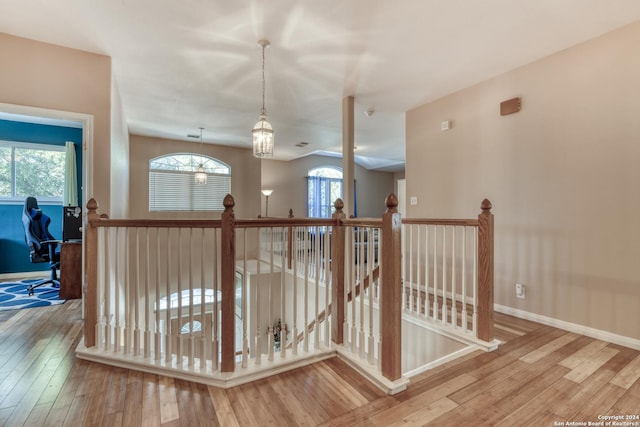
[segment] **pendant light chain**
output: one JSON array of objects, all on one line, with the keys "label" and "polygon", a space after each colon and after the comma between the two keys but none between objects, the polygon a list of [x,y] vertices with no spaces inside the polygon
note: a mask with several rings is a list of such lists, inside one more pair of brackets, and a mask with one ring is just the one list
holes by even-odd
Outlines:
[{"label": "pendant light chain", "polygon": [[261,114],[266,116],[265,99],[265,84],[266,86],[265,79],[265,47],[263,44],[262,49],[262,107]]},{"label": "pendant light chain", "polygon": [[262,105],[259,121],[254,126],[252,130],[253,150],[253,156],[260,158],[269,158],[273,157],[274,145],[274,132],[271,124],[267,121],[266,110],[266,91],[265,48],[270,46],[269,40],[262,39],[257,42],[262,48]]}]

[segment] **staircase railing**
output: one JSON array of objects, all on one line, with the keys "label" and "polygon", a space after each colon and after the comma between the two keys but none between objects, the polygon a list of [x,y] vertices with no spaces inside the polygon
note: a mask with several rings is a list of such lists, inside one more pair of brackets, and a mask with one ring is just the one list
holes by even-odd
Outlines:
[{"label": "staircase railing", "polygon": [[[99,215],[97,202],[92,199],[87,206],[86,236],[85,321],[84,347],[78,357],[225,386],[229,386],[278,372],[338,354],[354,355],[355,364],[365,363],[391,382],[401,379],[401,326],[403,310],[426,316],[436,299],[447,301],[439,306],[437,319],[451,319],[447,307],[459,305],[458,291],[431,286],[406,275],[407,265],[419,264],[418,258],[402,261],[403,251],[415,252],[414,246],[402,246],[403,221],[397,211],[397,200],[393,194],[386,199],[387,210],[380,219],[346,219],[341,199],[336,201],[332,219],[286,218],[235,219],[233,198],[228,194],[219,220],[150,220],[112,219]],[[492,338],[492,313],[492,217],[488,206],[478,218],[478,291],[474,293],[476,329],[483,340]],[[404,220],[404,228],[421,226],[420,222]],[[424,267],[409,267],[418,272]]]},{"label": "staircase railing", "polygon": [[493,330],[493,220],[490,202],[485,199],[481,205],[482,213],[473,219],[403,219],[403,305],[405,312],[458,332],[461,332],[489,343],[494,339]]}]

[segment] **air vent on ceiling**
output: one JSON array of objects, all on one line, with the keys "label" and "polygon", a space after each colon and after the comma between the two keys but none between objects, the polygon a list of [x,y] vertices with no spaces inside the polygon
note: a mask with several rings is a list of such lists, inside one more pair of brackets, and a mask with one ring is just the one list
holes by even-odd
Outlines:
[{"label": "air vent on ceiling", "polygon": [[301,142],[297,144],[295,144],[295,146],[300,147],[301,147],[301,148],[306,146],[310,144],[307,142],[301,141],[303,142]]}]

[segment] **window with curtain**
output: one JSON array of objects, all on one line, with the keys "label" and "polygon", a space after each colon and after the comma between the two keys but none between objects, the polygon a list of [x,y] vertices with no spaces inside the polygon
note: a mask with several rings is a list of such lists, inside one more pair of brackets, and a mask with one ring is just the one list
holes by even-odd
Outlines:
[{"label": "window with curtain", "polygon": [[[218,159],[192,153],[174,153],[149,160],[149,211],[224,211],[223,201],[224,197],[231,192],[231,167]],[[194,176],[201,163],[207,175],[207,181],[204,185],[196,183]]]},{"label": "window with curtain", "polygon": [[31,196],[36,198],[40,202],[63,202],[65,179],[65,147],[59,146],[8,141],[0,141],[0,201],[23,202],[25,198]]},{"label": "window with curtain", "polygon": [[342,171],[334,167],[319,167],[308,171],[308,217],[321,218],[329,218],[335,212],[334,204],[336,199],[343,197]]}]

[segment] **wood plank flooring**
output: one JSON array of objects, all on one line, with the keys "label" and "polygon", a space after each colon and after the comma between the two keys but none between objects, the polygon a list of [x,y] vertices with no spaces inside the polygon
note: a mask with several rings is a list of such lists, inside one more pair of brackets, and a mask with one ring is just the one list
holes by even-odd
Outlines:
[{"label": "wood plank flooring", "polygon": [[79,360],[74,357],[74,350],[82,335],[81,306],[77,299],[60,306],[0,312],[0,426],[202,426],[418,426],[423,425],[446,426],[553,426],[554,422],[579,421],[598,421],[598,415],[635,415],[640,413],[640,352],[634,350],[505,315],[496,314],[495,332],[504,343],[493,353],[476,352],[414,377],[406,391],[394,396],[386,396],[338,359],[332,359],[266,379],[226,390]]}]

